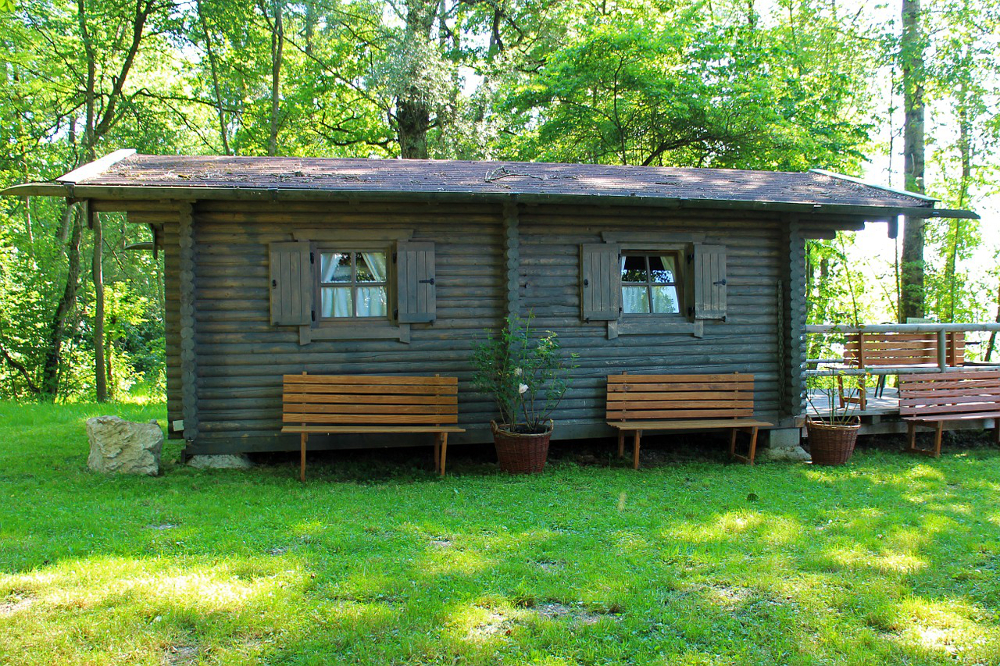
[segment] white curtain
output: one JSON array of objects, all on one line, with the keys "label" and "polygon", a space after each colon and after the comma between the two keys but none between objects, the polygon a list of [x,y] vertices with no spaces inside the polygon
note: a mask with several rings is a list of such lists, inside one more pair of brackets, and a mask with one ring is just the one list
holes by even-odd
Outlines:
[{"label": "white curtain", "polygon": [[[387,315],[387,286],[363,286],[359,285],[357,291],[357,317],[380,317]],[[385,253],[377,252],[363,252],[362,255],[376,282],[385,283],[387,278]]]}]

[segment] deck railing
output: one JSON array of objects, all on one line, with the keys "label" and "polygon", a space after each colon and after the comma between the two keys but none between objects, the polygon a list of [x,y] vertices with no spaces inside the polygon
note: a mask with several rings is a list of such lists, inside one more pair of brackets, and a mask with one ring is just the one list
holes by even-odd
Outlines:
[{"label": "deck railing", "polygon": [[[878,324],[853,326],[834,324],[806,326],[806,335],[858,335],[863,350],[863,334],[893,333],[902,334],[934,334],[936,338],[936,358],[920,364],[882,365],[875,367],[847,367],[847,361],[843,358],[820,358],[807,360],[806,376],[863,375],[892,375],[938,373],[959,367],[967,369],[981,369],[994,368],[1000,365],[980,362],[966,362],[960,365],[949,365],[949,334],[975,332],[1000,332],[1000,322],[996,323],[930,323]],[[840,366],[836,368],[820,368],[824,364],[836,364]]]}]

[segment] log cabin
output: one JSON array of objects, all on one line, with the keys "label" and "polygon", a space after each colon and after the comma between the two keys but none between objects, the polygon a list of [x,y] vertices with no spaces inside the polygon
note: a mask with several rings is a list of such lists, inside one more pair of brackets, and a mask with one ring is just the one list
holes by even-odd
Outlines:
[{"label": "log cabin", "polygon": [[[937,209],[932,198],[871,185],[823,170],[798,173],[711,169],[499,162],[144,155],[123,149],[52,181],[14,186],[3,193],[14,196],[56,196],[84,202],[90,216],[107,211],[125,212],[130,223],[147,225],[165,262],[167,405],[171,436],[185,439],[185,456],[297,449],[299,438],[281,434],[283,374],[441,374],[459,378],[459,425],[466,429],[452,444],[489,441],[493,404],[470,388],[470,355],[475,344],[510,315],[533,316],[534,328],[556,332],[566,353],[578,353],[570,390],[554,415],[556,439],[614,437],[605,420],[607,376],[620,373],[753,373],[755,417],[775,423],[772,438],[797,439],[804,406],[806,242],[885,221],[893,235],[899,215],[923,218],[961,216],[963,212]],[[310,437],[309,449],[406,445],[405,437],[356,436]]]}]

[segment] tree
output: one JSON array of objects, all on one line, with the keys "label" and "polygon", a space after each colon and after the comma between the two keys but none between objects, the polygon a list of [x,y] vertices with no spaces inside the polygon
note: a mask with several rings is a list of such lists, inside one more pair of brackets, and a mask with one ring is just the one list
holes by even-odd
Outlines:
[{"label": "tree", "polygon": [[[924,182],[925,139],[924,134],[924,98],[925,76],[924,57],[925,39],[921,24],[920,0],[902,0],[902,31],[899,52],[904,102],[904,189],[921,194],[925,193]],[[900,269],[900,287],[899,320],[904,323],[910,318],[924,317],[924,230],[925,222],[922,218],[908,217],[903,226],[903,245]]]}]

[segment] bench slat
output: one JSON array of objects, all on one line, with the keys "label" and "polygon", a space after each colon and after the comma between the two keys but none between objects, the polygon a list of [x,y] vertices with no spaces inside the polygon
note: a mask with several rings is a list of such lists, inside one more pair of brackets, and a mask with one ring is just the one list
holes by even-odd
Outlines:
[{"label": "bench slat", "polygon": [[409,386],[457,386],[457,377],[392,376],[356,375],[284,375],[285,384],[327,385],[331,384],[346,386],[358,384],[394,385]]},{"label": "bench slat", "polygon": [[740,409],[753,409],[753,400],[714,400],[654,401],[650,400],[634,402],[630,401],[608,401],[608,411],[625,411],[634,410],[639,411],[655,409],[682,409],[691,408],[704,409],[717,408]]},{"label": "bench slat", "polygon": [[283,422],[306,423],[312,423],[317,424],[322,423],[339,424],[351,423],[372,424],[380,423],[389,424],[402,424],[406,423],[415,424],[457,423],[457,414],[437,414],[429,415],[407,414],[326,414],[286,413],[283,416]]},{"label": "bench slat", "polygon": [[290,393],[286,392],[283,396],[284,401],[290,403],[332,404],[339,403],[358,404],[356,403],[398,405],[457,405],[457,395],[444,395],[436,396],[406,394],[402,395],[340,394],[326,394]]},{"label": "bench slat", "polygon": [[713,420],[667,420],[659,421],[655,420],[645,421],[607,421],[608,425],[617,429],[630,431],[639,430],[671,430],[690,429],[694,430],[703,429],[715,429],[739,427],[767,427],[773,425],[772,423],[753,419],[717,419]]},{"label": "bench slat", "polygon": [[[693,391],[689,390],[673,391],[641,392],[638,388],[636,391],[629,391],[609,392],[608,401],[674,401],[724,399],[729,400],[738,395],[740,399],[744,399],[742,395],[733,391],[710,390],[702,391]],[[752,401],[752,395],[748,389],[745,398]]]},{"label": "bench slat", "polygon": [[609,375],[607,379],[609,384],[636,383],[666,383],[689,382],[701,385],[712,382],[721,383],[746,382],[752,383],[754,377],[749,374],[744,374],[728,373],[730,374],[678,375],[661,374],[655,375],[635,375],[631,374]]},{"label": "bench slat", "polygon": [[301,426],[287,425],[282,427],[281,432],[292,433],[311,433],[324,434],[347,433],[456,433],[466,432],[463,428],[448,426],[421,426],[417,425],[403,426],[353,426],[349,425],[343,426],[339,425],[331,426]]},{"label": "bench slat", "polygon": [[451,414],[455,410],[445,405],[415,405],[355,404],[301,404],[290,402],[285,405],[285,413],[322,414],[338,415],[345,414],[422,414],[426,415]]},{"label": "bench slat", "polygon": [[630,411],[607,411],[607,419],[635,420],[642,419],[666,419],[675,418],[679,419],[718,418],[730,418],[749,417],[753,415],[753,409],[722,409],[717,408],[706,410],[689,409]]},{"label": "bench slat", "polygon": [[694,382],[668,383],[617,384],[608,386],[608,393],[660,391],[664,392],[683,391],[730,391],[749,392],[753,390],[753,381],[742,381],[733,383],[713,382],[702,384]]},{"label": "bench slat", "polygon": [[356,394],[361,395],[369,394],[386,395],[453,395],[457,393],[456,387],[437,387],[393,385],[352,385],[348,386],[322,385],[309,386],[301,385],[290,385],[286,384],[283,391],[288,394],[325,395],[323,394],[346,395]]}]

